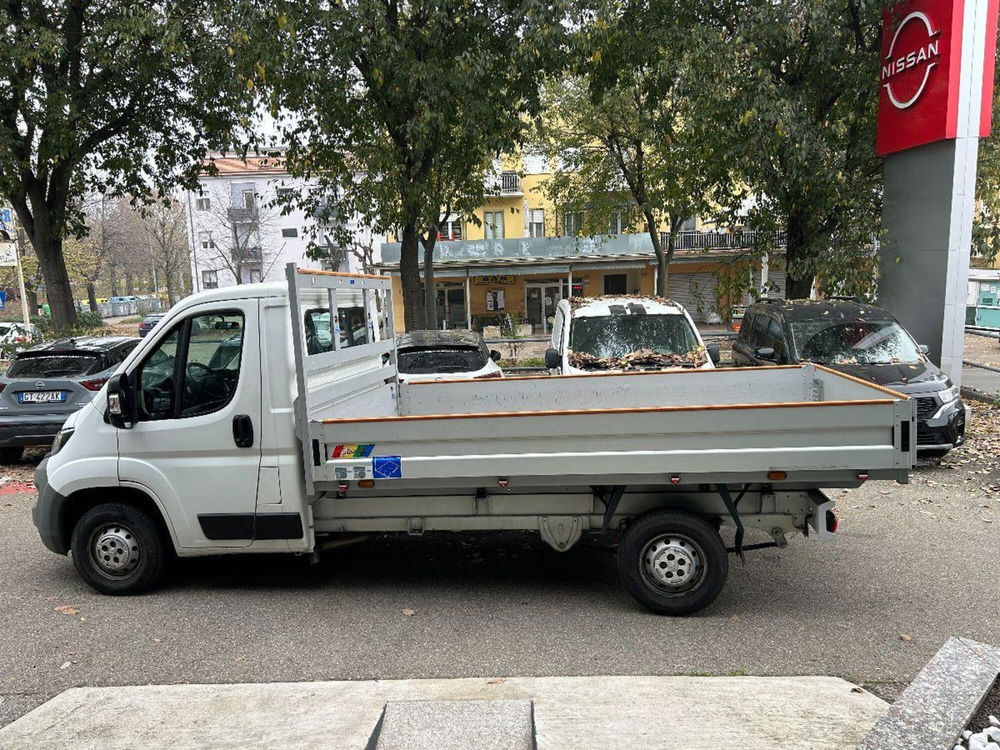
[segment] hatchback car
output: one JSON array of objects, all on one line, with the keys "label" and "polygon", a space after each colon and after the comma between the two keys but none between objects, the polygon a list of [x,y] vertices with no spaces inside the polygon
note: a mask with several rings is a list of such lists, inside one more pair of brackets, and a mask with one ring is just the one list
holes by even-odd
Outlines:
[{"label": "hatchback car", "polygon": [[138,326],[138,334],[140,338],[144,337],[165,317],[165,313],[159,313],[145,316]]},{"label": "hatchback car", "polygon": [[737,338],[733,346],[733,361],[736,366],[775,365],[813,362],[906,394],[917,401],[917,452],[925,456],[942,455],[964,442],[966,411],[959,392],[946,375],[926,357],[926,347],[920,346],[891,314],[880,308],[843,299],[824,300],[773,300],[755,304],[747,309]]},{"label": "hatchback car", "polygon": [[397,337],[397,367],[400,380],[404,382],[462,379],[466,380],[499,378],[503,377],[501,369],[496,363],[500,358],[500,353],[487,347],[481,335],[473,331],[459,330],[427,331],[409,332]]},{"label": "hatchback car", "polygon": [[123,337],[79,337],[52,341],[19,352],[0,381],[0,461],[13,462],[20,458],[26,446],[50,445],[66,418],[91,400],[138,342],[139,338]]},{"label": "hatchback car", "polygon": [[26,325],[20,322],[0,322],[0,347],[22,348],[42,339],[42,334],[38,327],[33,324]]}]

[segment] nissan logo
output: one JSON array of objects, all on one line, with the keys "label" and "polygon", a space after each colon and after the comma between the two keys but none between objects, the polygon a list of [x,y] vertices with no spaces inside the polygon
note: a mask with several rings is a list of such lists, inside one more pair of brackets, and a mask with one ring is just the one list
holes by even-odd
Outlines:
[{"label": "nissan logo", "polygon": [[44,389],[45,385],[46,384],[42,381],[37,381],[35,384],[36,389],[40,390]]},{"label": "nissan logo", "polygon": [[[941,30],[935,31],[929,18],[924,12],[914,11],[902,19],[893,35],[885,61],[881,67],[881,79],[891,104],[898,109],[907,109],[916,103],[925,90],[932,72],[938,64]],[[922,69],[922,76],[904,74]],[[900,43],[900,36],[910,26],[910,33],[904,35],[905,39]],[[920,83],[914,88],[914,83],[917,79]],[[900,89],[907,92],[901,96]]]}]

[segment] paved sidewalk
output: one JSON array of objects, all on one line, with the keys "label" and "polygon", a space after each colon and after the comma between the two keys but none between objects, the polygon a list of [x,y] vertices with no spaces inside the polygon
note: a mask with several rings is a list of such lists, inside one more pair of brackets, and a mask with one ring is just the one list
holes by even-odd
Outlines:
[{"label": "paved sidewalk", "polygon": [[887,703],[841,679],[826,677],[551,677],[206,685],[189,685],[70,689],[0,731],[0,746],[7,750],[63,748],[314,748],[363,749],[370,741],[386,702],[422,700],[533,700],[535,735],[538,750],[742,749],[851,750],[887,709]]}]

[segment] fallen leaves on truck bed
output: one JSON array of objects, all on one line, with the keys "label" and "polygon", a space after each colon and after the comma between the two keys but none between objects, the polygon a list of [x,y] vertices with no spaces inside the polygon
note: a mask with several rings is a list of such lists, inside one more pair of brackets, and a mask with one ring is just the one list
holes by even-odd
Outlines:
[{"label": "fallen leaves on truck bed", "polygon": [[697,368],[705,364],[708,358],[705,349],[699,348],[685,354],[659,353],[649,349],[643,349],[618,357],[608,357],[600,358],[584,352],[569,351],[569,364],[573,367],[590,370],[614,370],[629,371],[681,367]]}]

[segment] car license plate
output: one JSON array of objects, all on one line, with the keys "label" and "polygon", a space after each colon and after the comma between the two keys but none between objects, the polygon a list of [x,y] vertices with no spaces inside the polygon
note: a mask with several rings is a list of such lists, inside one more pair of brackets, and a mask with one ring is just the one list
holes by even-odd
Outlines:
[{"label": "car license plate", "polygon": [[18,393],[18,399],[19,403],[41,403],[66,402],[66,391],[26,391]]}]

